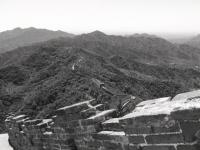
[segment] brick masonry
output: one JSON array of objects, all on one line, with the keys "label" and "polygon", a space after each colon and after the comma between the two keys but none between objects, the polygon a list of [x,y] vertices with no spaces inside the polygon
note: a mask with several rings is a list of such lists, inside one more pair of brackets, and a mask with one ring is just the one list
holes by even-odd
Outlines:
[{"label": "brick masonry", "polygon": [[178,110],[168,114],[156,114],[144,116],[140,115],[126,118],[127,117],[116,118],[117,111],[113,109],[105,109],[102,104],[97,104],[94,99],[62,108],[55,111],[55,117],[44,119],[31,119],[27,116],[23,115],[17,116],[11,116],[6,119],[6,124],[9,134],[9,144],[16,150],[200,150],[200,108],[195,108]]}]

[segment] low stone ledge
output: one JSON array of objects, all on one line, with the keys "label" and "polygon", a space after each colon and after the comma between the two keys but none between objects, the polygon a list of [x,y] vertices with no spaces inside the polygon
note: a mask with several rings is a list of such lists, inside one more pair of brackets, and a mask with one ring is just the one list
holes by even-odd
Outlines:
[{"label": "low stone ledge", "polygon": [[89,108],[90,108],[90,104],[92,101],[96,101],[94,99],[92,100],[84,101],[82,102],[67,106],[60,108],[54,112],[58,115],[65,115],[73,113],[74,114],[80,112]]},{"label": "low stone ledge", "polygon": [[97,122],[102,122],[107,120],[111,118],[113,118],[117,116],[116,111],[115,109],[109,109],[111,110],[107,110],[100,112],[97,114],[86,119],[87,120],[93,120]]},{"label": "low stone ledge", "polygon": [[129,142],[127,135],[126,137],[124,132],[119,132],[107,131],[103,131],[101,132],[100,132],[96,134],[94,134],[92,135],[93,139],[97,140],[101,141],[99,140],[106,141],[110,141],[116,143],[121,143],[128,144]]},{"label": "low stone ledge", "polygon": [[113,118],[111,119],[110,119],[102,123],[102,126],[103,130],[108,131],[124,131],[124,130],[120,123],[119,122],[119,118]]},{"label": "low stone ledge", "polygon": [[33,120],[28,120],[24,122],[24,125],[27,126],[32,125],[36,125],[42,122],[42,119],[35,119]]}]

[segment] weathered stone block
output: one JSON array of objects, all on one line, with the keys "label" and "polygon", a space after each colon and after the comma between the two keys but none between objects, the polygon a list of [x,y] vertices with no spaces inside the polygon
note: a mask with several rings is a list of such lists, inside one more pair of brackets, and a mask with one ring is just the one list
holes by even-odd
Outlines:
[{"label": "weathered stone block", "polygon": [[184,143],[184,140],[182,135],[180,134],[162,134],[158,135],[147,135],[145,138],[148,144],[162,144],[171,143],[169,144],[174,143]]},{"label": "weathered stone block", "polygon": [[113,143],[109,141],[104,141],[103,144],[103,148],[104,146],[105,150],[123,150],[123,148],[121,144],[119,143]]},{"label": "weathered stone block", "polygon": [[124,130],[126,134],[126,135],[139,134],[151,134],[152,132],[150,127],[138,127],[127,126],[123,128],[125,129]]},{"label": "weathered stone block", "polygon": [[182,145],[177,145],[177,150],[199,150],[200,148],[200,147],[196,146],[198,145],[188,144],[180,144]]},{"label": "weathered stone block", "polygon": [[180,125],[184,139],[185,142],[194,142],[196,139],[195,134],[196,134],[199,129],[200,131],[200,122],[198,121],[180,121]]},{"label": "weathered stone block", "polygon": [[132,145],[128,144],[129,145],[123,145],[124,150],[138,150],[138,147],[136,145]]},{"label": "weathered stone block", "polygon": [[150,145],[148,146],[144,146],[143,145],[142,150],[176,150],[174,146],[164,145]]},{"label": "weathered stone block", "polygon": [[104,123],[106,124],[102,124],[103,130],[108,131],[123,131],[123,130],[122,126],[118,123]]},{"label": "weathered stone block", "polygon": [[199,120],[200,118],[200,109],[194,108],[195,109],[180,110],[172,112],[171,115],[174,119],[181,120]]},{"label": "weathered stone block", "polygon": [[133,136],[128,136],[129,143],[132,144],[140,144],[145,143],[144,136],[139,136],[141,135],[135,136],[137,135]]},{"label": "weathered stone block", "polygon": [[[114,133],[101,134],[103,133],[94,134],[92,135],[93,139],[101,141],[110,141],[119,143],[128,144],[129,143],[128,138],[128,137],[124,135],[120,135],[119,133],[112,132]],[[107,130],[106,132],[108,132]]]},{"label": "weathered stone block", "polygon": [[179,126],[178,121],[175,121],[174,119],[167,115],[162,114],[160,115],[146,116],[142,116],[134,118],[130,118],[121,120],[119,120],[121,125],[124,129],[126,134],[147,134],[158,133],[175,132],[179,132],[180,130]]},{"label": "weathered stone block", "polygon": [[90,148],[96,148],[97,149],[101,147],[102,145],[102,141],[98,140],[93,140],[95,141],[91,140],[87,142],[86,146],[88,146]]},{"label": "weathered stone block", "polygon": [[101,141],[106,140],[110,141],[110,139],[111,141],[113,137],[109,135],[105,134],[100,134],[96,133],[98,134],[92,134],[93,139]]},{"label": "weathered stone block", "polygon": [[164,118],[166,117],[170,117],[168,115],[164,114],[159,114],[157,115],[141,116],[130,118],[124,118],[119,120],[121,124],[125,126],[126,125],[131,125],[136,126],[140,124],[141,125],[147,125],[149,123],[153,124],[157,124],[161,122],[162,120],[164,121],[168,121]]}]

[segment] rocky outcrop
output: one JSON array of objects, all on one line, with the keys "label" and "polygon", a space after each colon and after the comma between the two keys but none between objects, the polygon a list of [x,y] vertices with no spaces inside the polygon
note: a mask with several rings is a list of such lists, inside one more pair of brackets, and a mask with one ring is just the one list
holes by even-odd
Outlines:
[{"label": "rocky outcrop", "polygon": [[200,91],[179,94],[173,98],[168,97],[146,101],[139,103],[133,111],[117,119],[117,110],[113,109],[109,109],[103,104],[98,104],[96,100],[91,100],[64,107],[59,109],[54,112],[55,115],[47,119],[32,119],[25,115],[11,116],[6,119],[6,125],[9,132],[9,141],[15,150],[199,150],[200,148]]}]

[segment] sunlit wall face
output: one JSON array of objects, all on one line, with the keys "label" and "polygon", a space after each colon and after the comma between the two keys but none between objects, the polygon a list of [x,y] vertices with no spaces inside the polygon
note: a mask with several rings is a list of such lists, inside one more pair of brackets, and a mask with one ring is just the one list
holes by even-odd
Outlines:
[{"label": "sunlit wall face", "polygon": [[158,33],[170,33],[172,34],[177,33],[181,34],[190,33],[200,33],[200,0],[0,0],[0,31],[11,29],[17,27],[24,27],[22,28],[33,26],[39,28],[45,28],[55,30],[62,30],[74,33],[90,32],[94,30],[100,30],[107,33],[118,34],[128,34],[137,32]]}]

